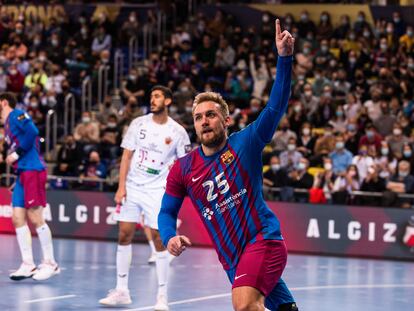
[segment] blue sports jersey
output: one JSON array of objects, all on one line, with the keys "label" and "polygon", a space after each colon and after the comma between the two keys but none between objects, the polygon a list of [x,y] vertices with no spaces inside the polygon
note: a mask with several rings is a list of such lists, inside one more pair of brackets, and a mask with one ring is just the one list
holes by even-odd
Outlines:
[{"label": "blue sports jersey", "polygon": [[282,240],[279,220],[269,208],[264,200],[262,193],[262,151],[266,144],[270,142],[278,124],[286,110],[290,92],[292,56],[278,58],[276,81],[273,85],[269,101],[257,119],[246,128],[231,135],[223,149],[211,156],[204,156],[201,146],[175,162],[168,176],[166,190],[158,220],[160,232],[164,245],[168,244],[169,239],[176,235],[175,222],[184,197],[189,196],[208,232],[216,249],[220,261],[226,270],[236,267],[240,257],[247,243],[251,243],[263,239],[271,239]]},{"label": "blue sports jersey", "polygon": [[40,171],[45,169],[45,164],[40,154],[39,139],[38,135],[39,133],[30,116],[22,110],[14,109],[9,115],[5,123],[5,134],[6,142],[8,145],[8,154],[15,152],[19,155],[19,159],[15,162],[13,166],[18,172],[32,170]]}]

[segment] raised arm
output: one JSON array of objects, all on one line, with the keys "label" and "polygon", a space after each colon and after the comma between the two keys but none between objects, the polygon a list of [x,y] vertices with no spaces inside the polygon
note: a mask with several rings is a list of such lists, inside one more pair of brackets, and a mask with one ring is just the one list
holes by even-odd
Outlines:
[{"label": "raised arm", "polygon": [[263,144],[270,142],[275,130],[286,110],[290,93],[291,80],[292,57],[295,40],[288,31],[281,31],[280,22],[277,18],[275,25],[276,25],[276,31],[275,40],[278,53],[277,71],[275,80],[273,84],[269,100],[265,108],[262,112],[257,120],[253,123],[254,133],[259,136]]}]

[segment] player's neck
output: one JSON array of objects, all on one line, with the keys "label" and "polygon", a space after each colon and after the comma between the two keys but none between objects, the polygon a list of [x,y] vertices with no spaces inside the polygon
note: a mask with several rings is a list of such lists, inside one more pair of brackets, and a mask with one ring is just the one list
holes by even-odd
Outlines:
[{"label": "player's neck", "polygon": [[211,156],[213,155],[222,149],[223,149],[227,142],[227,135],[226,137],[220,145],[213,147],[208,147],[202,144],[202,146],[201,144],[202,150],[205,156]]},{"label": "player's neck", "polygon": [[155,123],[159,124],[163,124],[167,123],[168,119],[168,114],[167,110],[164,111],[160,113],[156,114],[153,113],[152,118]]}]

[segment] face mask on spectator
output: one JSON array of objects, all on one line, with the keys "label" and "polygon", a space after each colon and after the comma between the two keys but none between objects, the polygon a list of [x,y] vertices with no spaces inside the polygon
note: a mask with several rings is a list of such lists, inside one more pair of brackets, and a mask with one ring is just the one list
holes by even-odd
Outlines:
[{"label": "face mask on spectator", "polygon": [[368,138],[373,138],[374,136],[374,132],[372,131],[367,131],[366,134]]},{"label": "face mask on spectator", "polygon": [[88,32],[87,28],[81,28],[81,31],[80,31],[82,35],[86,35]]},{"label": "face mask on spectator", "polygon": [[326,22],[328,20],[328,16],[324,14],[325,15],[322,15],[320,19],[321,19],[322,22]]},{"label": "face mask on spectator", "polygon": [[308,128],[303,128],[302,133],[307,136],[308,135],[310,134],[310,129]]},{"label": "face mask on spectator", "polygon": [[393,134],[396,136],[398,136],[402,134],[402,130],[398,128],[394,128],[396,129],[393,129]]},{"label": "face mask on spectator", "polygon": [[386,30],[388,34],[394,33],[393,32],[393,28],[392,27],[388,27]]},{"label": "face mask on spectator", "polygon": [[305,170],[306,168],[306,164],[302,162],[299,162],[297,166],[297,169],[301,171]]},{"label": "face mask on spectator", "polygon": [[354,57],[350,57],[349,59],[349,63],[351,64],[355,64],[357,61],[358,60]]},{"label": "face mask on spectator", "polygon": [[39,46],[41,44],[41,40],[37,39],[33,39],[35,40],[33,42],[35,46]]},{"label": "face mask on spectator", "polygon": [[59,42],[58,40],[52,40],[51,42],[53,46],[56,46],[54,47],[58,46]]},{"label": "face mask on spectator", "polygon": [[34,108],[34,109],[38,107],[38,102],[34,101],[35,102],[30,102],[30,107]]},{"label": "face mask on spectator", "polygon": [[335,146],[336,146],[336,149],[340,150],[338,149],[343,149],[344,147],[344,142],[337,142]]},{"label": "face mask on spectator", "polygon": [[302,14],[300,18],[303,22],[305,22],[309,19],[308,18],[307,14]]},{"label": "face mask on spectator", "polygon": [[279,170],[280,168],[280,164],[272,164],[271,167],[272,171],[275,172]]},{"label": "face mask on spectator", "polygon": [[412,37],[414,33],[412,32],[414,31],[408,30],[407,31],[407,35],[410,37]]},{"label": "face mask on spectator", "polygon": [[330,170],[332,169],[332,164],[330,163],[325,163],[324,165],[324,169],[329,171]]},{"label": "face mask on spectator", "polygon": [[304,93],[307,98],[308,96],[308,98],[312,96],[312,91],[305,91]]},{"label": "face mask on spectator", "polygon": [[321,46],[321,50],[323,53],[327,53],[329,48],[328,47],[327,45],[323,45]]},{"label": "face mask on spectator", "polygon": [[409,172],[407,171],[400,171],[399,174],[400,177],[404,178],[409,175]]},{"label": "face mask on spectator", "polygon": [[108,122],[108,127],[111,128],[115,128],[117,125],[117,123],[113,122]]},{"label": "face mask on spectator", "polygon": [[387,44],[380,44],[380,48],[382,51],[386,51],[388,47]]},{"label": "face mask on spectator", "polygon": [[412,151],[408,150],[405,150],[403,153],[404,157],[409,158],[412,156]]},{"label": "face mask on spectator", "polygon": [[16,75],[17,74],[17,70],[15,69],[11,69],[10,72],[11,75]]},{"label": "face mask on spectator", "polygon": [[266,14],[262,16],[262,21],[265,23],[269,22],[269,15]]},{"label": "face mask on spectator", "polygon": [[363,35],[365,38],[369,38],[370,36],[370,32],[369,31],[365,31],[364,30]]},{"label": "face mask on spectator", "polygon": [[369,175],[370,174],[374,174],[376,171],[374,167],[369,167],[368,170]]},{"label": "face mask on spectator", "polygon": [[387,148],[381,148],[381,154],[385,156],[389,154],[389,149]]},{"label": "face mask on spectator", "polygon": [[192,113],[192,107],[190,106],[186,106],[185,109],[186,112],[188,113]]},{"label": "face mask on spectator", "polygon": [[347,127],[348,131],[352,132],[356,131],[356,126],[354,124],[351,124],[347,125]]},{"label": "face mask on spectator", "polygon": [[105,64],[109,63],[109,59],[107,58],[103,58],[101,59],[104,64]]},{"label": "face mask on spectator", "polygon": [[367,155],[368,151],[365,149],[363,149],[359,151],[359,154],[364,156]]},{"label": "face mask on spectator", "polygon": [[91,120],[91,118],[89,117],[82,117],[82,122],[85,123],[89,123]]},{"label": "face mask on spectator", "polygon": [[137,75],[129,75],[129,79],[135,81],[137,77],[135,76]]},{"label": "face mask on spectator", "polygon": [[296,145],[294,144],[288,144],[287,149],[290,151],[294,151],[296,147]]},{"label": "face mask on spectator", "polygon": [[365,20],[364,16],[358,16],[357,19],[358,22],[363,22]]},{"label": "face mask on spectator", "polygon": [[45,62],[47,58],[45,57],[47,56],[41,55],[39,57],[39,61],[44,62]]},{"label": "face mask on spectator", "polygon": [[3,140],[4,139],[4,135],[0,133],[0,140]]},{"label": "face mask on spectator", "polygon": [[339,110],[337,111],[336,112],[336,116],[338,117],[342,117],[343,115],[343,111]]},{"label": "face mask on spectator", "polygon": [[301,111],[301,106],[297,105],[295,106],[294,107],[294,111],[298,113]]},{"label": "face mask on spectator", "polygon": [[304,47],[306,48],[303,48],[303,54],[308,55],[310,53],[310,49],[308,47]]},{"label": "face mask on spectator", "polygon": [[351,33],[349,36],[349,39],[352,41],[354,41],[356,38],[355,34]]},{"label": "face mask on spectator", "polygon": [[135,16],[130,16],[129,19],[130,22],[133,23],[137,20],[136,19]]},{"label": "face mask on spectator", "polygon": [[244,122],[240,122],[239,124],[239,128],[242,129],[243,129],[247,126],[246,125]]}]

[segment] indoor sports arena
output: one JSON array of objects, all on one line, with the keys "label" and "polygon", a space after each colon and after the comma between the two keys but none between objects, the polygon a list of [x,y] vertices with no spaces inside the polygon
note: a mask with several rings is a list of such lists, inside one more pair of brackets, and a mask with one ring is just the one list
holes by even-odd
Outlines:
[{"label": "indoor sports arena", "polygon": [[4,311],[101,310],[209,311],[414,310],[414,0],[332,1],[287,1],[279,0],[241,1],[185,0],[169,1],[0,1],[0,309]]}]

